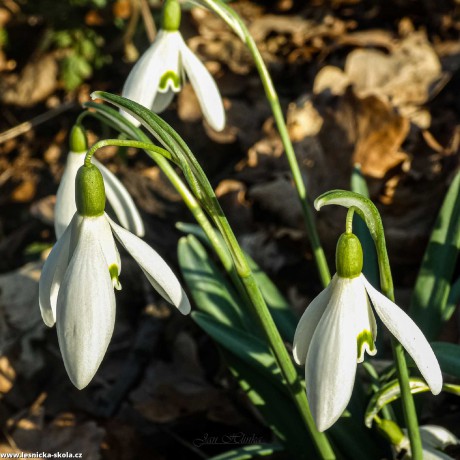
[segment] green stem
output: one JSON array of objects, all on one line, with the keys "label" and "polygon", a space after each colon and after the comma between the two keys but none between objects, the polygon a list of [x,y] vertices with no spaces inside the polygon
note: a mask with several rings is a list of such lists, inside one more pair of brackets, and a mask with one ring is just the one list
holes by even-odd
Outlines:
[{"label": "green stem", "polygon": [[[76,122],[80,124],[86,116],[92,116],[105,124],[110,126],[121,133],[137,137],[137,139],[141,144],[137,144],[137,147],[142,147],[142,143],[145,145],[144,151],[152,158],[172,184],[206,235],[214,251],[220,260],[224,269],[230,277],[247,304],[251,304],[246,291],[238,275],[232,258],[230,254],[222,244],[216,233],[215,229],[212,225],[198,202],[185,183],[184,183],[166,158],[166,149],[159,150],[155,145],[150,142],[150,138],[142,131],[138,128],[132,125],[123,118],[123,124],[119,124],[121,116],[110,108],[105,107],[103,112],[94,112],[86,111],[81,113]],[[97,149],[108,144],[104,141],[103,145],[99,143]],[[130,140],[130,146],[134,146]],[[121,141],[117,139],[117,144]]]},{"label": "green stem", "polygon": [[[377,209],[370,199],[357,193],[340,190],[334,190],[325,193],[316,199],[315,204],[316,209],[319,210],[322,206],[334,204],[341,205],[350,208],[354,208],[355,212],[365,221],[376,246],[380,275],[381,292],[394,302],[394,288],[388,254],[386,247],[384,231],[382,221],[379,213]],[[422,446],[414,400],[410,389],[409,376],[404,350],[401,344],[392,337],[392,346],[401,393],[404,416],[410,441],[413,460],[423,460]]]},{"label": "green stem", "polygon": [[[397,375],[400,386],[403,411],[411,447],[412,456],[412,460],[423,460],[422,444],[420,434],[417,415],[413,396],[410,389],[409,374],[404,349],[400,343],[392,336],[391,343],[396,366]],[[380,278],[385,281],[381,285],[382,292],[392,301],[395,302],[393,282],[388,256],[384,239],[383,226],[379,233],[382,235],[381,240],[377,246],[380,272],[385,274]]]},{"label": "green stem", "polygon": [[311,435],[321,457],[325,460],[335,460],[335,455],[325,434],[318,432],[311,413],[305,391],[300,379],[267,306],[244,254],[240,247],[234,234],[217,200],[213,201],[217,209],[211,216],[214,220],[229,248],[234,259],[237,272],[243,284],[268,341],[287,384],[289,390],[303,420]]},{"label": "green stem", "polygon": [[327,261],[316,228],[311,207],[308,202],[308,197],[306,189],[292,143],[290,139],[286,124],[277,93],[274,87],[271,77],[254,40],[250,34],[246,26],[237,13],[220,0],[204,0],[203,3],[213,8],[215,12],[225,20],[228,24],[240,37],[244,41],[252,55],[254,61],[264,88],[266,96],[271,108],[290,167],[300,203],[305,224],[310,241],[319,274],[323,287],[325,287],[329,284],[331,277]]},{"label": "green stem", "polygon": [[[335,460],[334,453],[325,434],[318,432],[311,414],[304,389],[293,363],[273,320],[263,297],[258,287],[248,263],[222,210],[213,189],[200,165],[186,145],[170,127],[160,122],[156,117],[141,106],[131,102],[135,113],[142,114],[144,121],[149,129],[158,136],[158,132],[149,125],[155,123],[155,128],[160,129],[163,136],[162,141],[175,152],[175,159],[181,168],[192,190],[199,195],[195,196],[221,233],[231,255],[238,275],[264,330],[268,342],[273,352],[294,401],[323,460]],[[138,143],[137,145],[150,151],[162,154],[163,149],[153,149],[152,144]],[[97,96],[110,97],[116,102],[117,97],[104,93],[98,92]]]},{"label": "green stem", "polygon": [[[96,150],[109,145],[122,146],[126,146],[143,149],[157,164],[168,179],[177,191],[207,236],[212,246],[222,263],[225,269],[229,274],[234,273],[233,262],[228,252],[222,247],[213,227],[195,198],[186,185],[180,178],[167,159],[171,157],[169,152],[149,142],[149,138],[144,133],[140,132],[143,138],[142,141],[132,141],[116,139],[112,139],[100,141],[93,145],[86,155],[85,164],[89,161]],[[91,114],[90,111],[85,113]]]}]

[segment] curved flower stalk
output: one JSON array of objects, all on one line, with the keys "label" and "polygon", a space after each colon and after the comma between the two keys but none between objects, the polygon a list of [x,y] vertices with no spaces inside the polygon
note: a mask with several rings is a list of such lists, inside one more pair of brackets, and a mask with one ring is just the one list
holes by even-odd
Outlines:
[{"label": "curved flower stalk", "polygon": [[[175,93],[179,92],[186,77],[188,77],[196,93],[205,119],[214,130],[221,131],[225,125],[225,113],[220,93],[214,80],[206,68],[187,46],[181,34],[178,29],[180,24],[180,7],[177,0],[166,0],[163,10],[162,26],[154,42],[142,56],[131,71],[122,90],[122,96],[137,102],[157,113],[161,113],[171,102]],[[139,127],[140,122],[126,112],[121,112],[134,124]]]},{"label": "curved flower stalk", "polygon": [[442,390],[442,376],[438,362],[429,344],[420,330],[408,315],[394,303],[375,289],[361,273],[363,260],[361,245],[357,237],[351,233],[345,233],[340,238],[337,245],[336,260],[337,271],[328,287],[313,300],[303,315],[296,329],[293,346],[294,359],[299,364],[305,364],[305,376],[307,384],[307,395],[314,418],[319,431],[324,431],[336,422],[345,409],[350,399],[354,383],[357,363],[364,361],[364,352],[372,356],[376,354],[375,340],[377,332],[374,311],[411,356],[434,395]]},{"label": "curved flower stalk", "polygon": [[[70,150],[67,159],[63,175],[56,195],[55,216],[54,222],[56,237],[59,239],[64,233],[71,221],[76,211],[75,198],[75,180],[77,172],[84,162],[85,156],[87,149],[86,136],[83,129],[79,126],[75,125],[72,130],[70,137]],[[132,198],[122,183],[108,169],[95,159],[92,161],[99,169],[103,177],[105,184],[106,196],[118,219],[122,226],[138,236],[142,237],[145,233],[143,222],[138,210]]]},{"label": "curved flower stalk", "polygon": [[73,384],[80,389],[84,388],[93,378],[105,354],[113,332],[115,317],[115,301],[114,288],[122,289],[118,279],[121,269],[120,257],[113,236],[118,240],[137,262],[156,291],[170,303],[177,307],[182,314],[190,313],[190,303],[178,280],[164,260],[149,246],[139,238],[115,223],[104,213],[105,201],[104,182],[101,174],[97,167],[89,163],[79,168],[76,178],[76,211],[69,226],[53,248],[43,268],[39,284],[39,302],[43,320],[50,327],[56,323],[59,343],[66,370]]}]

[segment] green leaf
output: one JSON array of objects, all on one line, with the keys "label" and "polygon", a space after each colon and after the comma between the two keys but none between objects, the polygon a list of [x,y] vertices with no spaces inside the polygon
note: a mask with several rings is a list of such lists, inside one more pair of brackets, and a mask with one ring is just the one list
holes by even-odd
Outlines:
[{"label": "green leaf", "polygon": [[[400,387],[397,379],[396,379],[383,386],[378,392],[374,394],[369,402],[365,415],[365,425],[370,428],[374,418],[383,407],[401,397]],[[412,394],[416,394],[430,391],[430,389],[424,380],[412,377],[409,380],[410,389]],[[448,384],[443,384],[442,390],[456,395],[460,395],[460,385]]]},{"label": "green leaf", "polygon": [[460,244],[460,171],[454,179],[447,193],[438,216],[424,256],[411,301],[410,312],[412,317],[426,335],[428,340],[435,340],[438,336],[444,322],[448,320],[453,311],[448,305],[448,299]]},{"label": "green leaf", "polygon": [[230,326],[234,326],[241,329],[250,328],[248,315],[242,311],[240,307],[242,301],[238,301],[239,297],[234,289],[222,275],[211,260],[206,251],[199,241],[193,235],[179,239],[178,252],[180,269],[195,302],[199,309],[224,325]]},{"label": "green leaf", "polygon": [[197,324],[220,345],[237,356],[243,361],[252,367],[258,369],[260,373],[264,375],[266,379],[287,393],[287,388],[284,383],[284,379],[274,357],[266,344],[243,330],[220,323],[214,318],[208,314],[197,312],[193,312],[192,317]]},{"label": "green leaf", "polygon": [[443,372],[457,378],[460,378],[460,345],[450,343],[442,342],[432,342],[431,345],[440,365]]},{"label": "green leaf", "polygon": [[298,320],[296,318],[289,303],[276,286],[266,274],[250,256],[246,255],[250,267],[264,299],[268,307],[278,329],[283,339],[288,342],[292,343]]},{"label": "green leaf", "polygon": [[244,331],[221,324],[207,314],[196,312],[192,312],[192,319],[219,344],[230,369],[242,388],[256,408],[260,411],[267,424],[289,450],[295,454],[295,458],[304,458],[310,452],[314,450],[312,443],[305,431],[304,424],[295,405],[290,397],[279,368],[273,356],[265,344]]},{"label": "green leaf", "polygon": [[219,455],[210,458],[209,460],[247,460],[258,457],[263,457],[268,455],[272,455],[278,452],[281,452],[285,449],[279,444],[260,444],[256,445],[249,445],[244,447],[229,451]]},{"label": "green leaf", "polygon": [[[385,385],[377,392],[373,395],[368,404],[365,414],[365,425],[369,428],[371,428],[374,418],[383,407],[396,400],[400,397],[400,388],[398,380],[396,379]],[[428,386],[424,380],[416,378],[410,378],[409,383],[412,395],[413,394],[430,390]]]},{"label": "green leaf", "polygon": [[[291,306],[275,285],[265,273],[260,268],[254,260],[245,253],[250,267],[253,272],[256,281],[283,339],[292,343],[294,334],[297,324],[297,320],[292,311]],[[180,222],[175,225],[178,229],[186,233],[191,233],[197,237],[210,248],[212,246],[203,230],[197,224],[184,223]],[[222,244],[224,248],[225,246],[222,238]],[[246,330],[252,330],[252,327],[248,329]],[[217,235],[221,238],[220,234]]]}]

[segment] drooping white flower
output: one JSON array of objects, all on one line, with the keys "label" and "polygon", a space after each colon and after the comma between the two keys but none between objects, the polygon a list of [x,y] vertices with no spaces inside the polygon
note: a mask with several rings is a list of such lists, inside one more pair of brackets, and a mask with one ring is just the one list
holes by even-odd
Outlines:
[{"label": "drooping white flower", "polygon": [[[78,169],[83,165],[86,151],[86,142],[85,135],[81,127],[77,125],[72,130],[70,138],[70,151],[68,155],[63,175],[56,195],[55,216],[54,223],[56,236],[58,239],[62,236],[74,215],[76,211],[75,198],[75,180]],[[95,159],[93,159],[93,163],[98,167],[101,172],[104,179],[107,199],[121,224],[129,230],[139,236],[144,236],[145,231],[142,219],[134,202],[130,195],[122,183],[108,169]]]},{"label": "drooping white flower", "polygon": [[76,184],[76,194],[77,210],[61,238],[57,242],[44,265],[39,284],[39,302],[43,320],[50,327],[56,323],[59,343],[65,366],[72,383],[79,389],[84,388],[90,382],[97,370],[105,354],[113,332],[115,317],[115,302],[114,287],[121,289],[118,279],[121,269],[120,257],[114,241],[113,234],[140,266],[151,284],[166,300],[178,308],[181,313],[186,314],[190,311],[189,301],[178,280],[164,260],[148,245],[139,238],[115,223],[104,212],[105,202],[104,185],[101,173],[95,166],[82,166],[77,173]]},{"label": "drooping white flower", "polygon": [[[443,452],[448,446],[460,444],[460,440],[452,433],[448,430],[440,426],[434,425],[425,425],[419,427],[422,444],[423,458],[425,460],[455,460],[451,457]],[[404,437],[403,441],[396,447],[396,451],[400,453],[403,449],[407,451],[402,460],[408,460],[412,459],[410,448],[410,443],[407,437]],[[405,434],[408,430],[404,430]]]},{"label": "drooping white flower", "polygon": [[301,318],[296,330],[293,345],[294,360],[299,364],[305,364],[305,374],[308,400],[318,430],[323,431],[330,427],[338,419],[345,409],[351,397],[355,378],[357,362],[363,362],[365,350],[369,355],[375,355],[376,323],[372,307],[390,332],[402,345],[413,359],[434,395],[442,390],[442,374],[436,358],[429,344],[421,331],[409,316],[394,303],[375,289],[366,279],[362,273],[362,250],[358,238],[352,234],[343,234],[339,239],[336,257],[337,271],[328,287],[319,294],[310,304]]},{"label": "drooping white flower", "polygon": [[[206,68],[188,47],[178,29],[180,22],[180,8],[176,0],[167,0],[164,5],[162,27],[159,31],[153,43],[136,64],[129,74],[122,91],[122,96],[132,100],[155,112],[160,113],[171,103],[175,93],[179,92],[186,77],[190,80],[199,101],[204,117],[212,128],[217,131],[221,131],[225,125],[225,113],[220,93],[214,80]],[[126,112],[122,112],[128,119],[138,126],[140,122]]]}]

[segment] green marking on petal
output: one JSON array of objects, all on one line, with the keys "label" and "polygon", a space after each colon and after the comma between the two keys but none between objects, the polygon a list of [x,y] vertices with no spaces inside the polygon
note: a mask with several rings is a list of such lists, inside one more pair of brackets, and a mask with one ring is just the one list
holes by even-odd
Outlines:
[{"label": "green marking on petal", "polygon": [[168,83],[171,82],[172,88],[174,92],[176,92],[180,91],[181,85],[180,78],[177,73],[172,70],[169,70],[163,74],[160,80],[159,85],[159,91],[162,92],[166,92],[168,88]]},{"label": "green marking on petal", "polygon": [[113,286],[118,290],[121,290],[121,285],[119,281],[119,273],[118,266],[115,264],[113,264],[109,266],[109,271],[111,278]]},{"label": "green marking on petal", "polygon": [[364,352],[367,351],[371,355],[375,355],[376,349],[372,333],[368,330],[364,330],[358,334],[357,339],[357,353],[358,359],[357,357],[358,362],[362,362],[364,359]]}]

